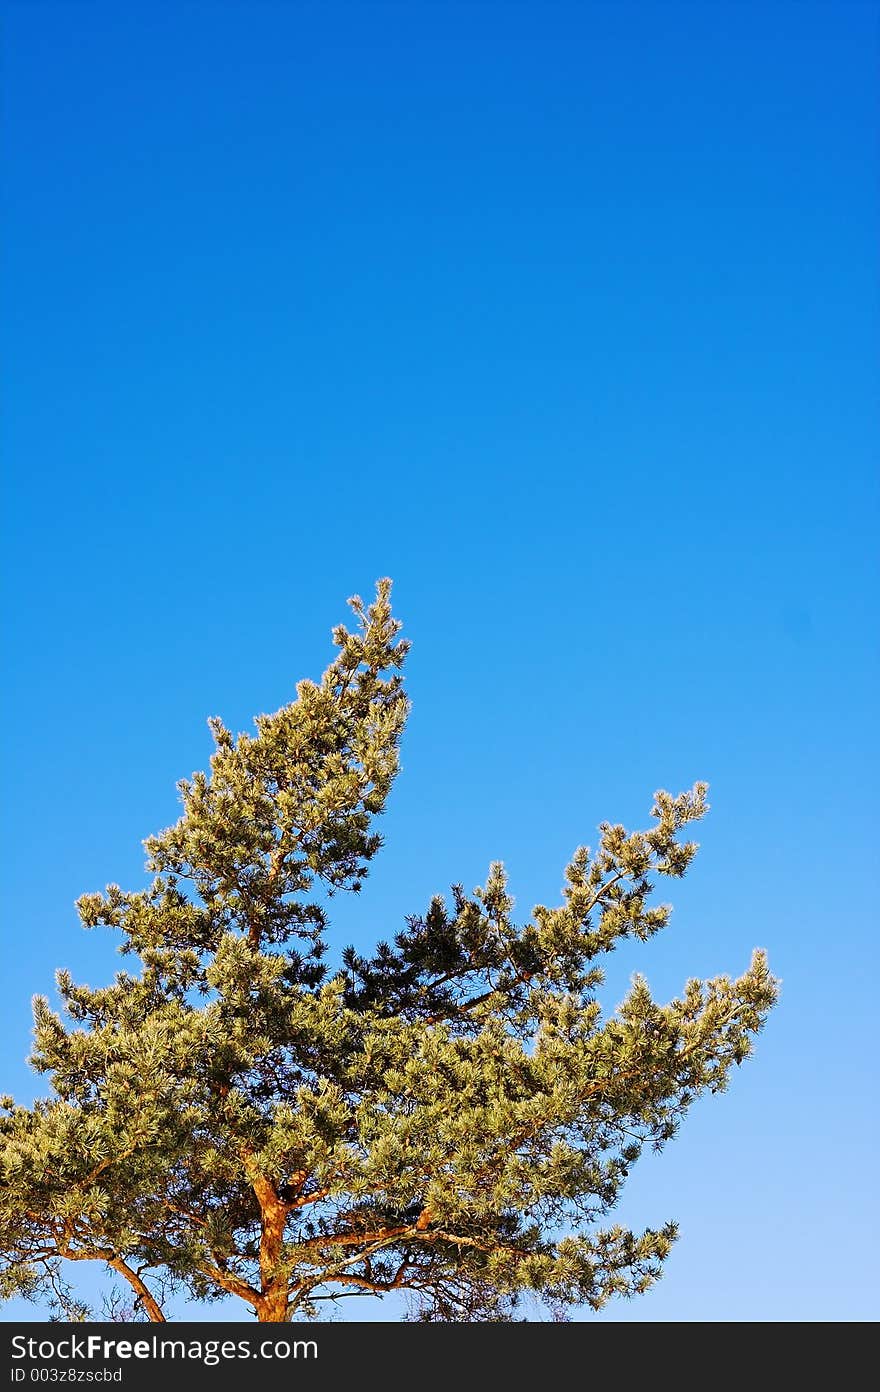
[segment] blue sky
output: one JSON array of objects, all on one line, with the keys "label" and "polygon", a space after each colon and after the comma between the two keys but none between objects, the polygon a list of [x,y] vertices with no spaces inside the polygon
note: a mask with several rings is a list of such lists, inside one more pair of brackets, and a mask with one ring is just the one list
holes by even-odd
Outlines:
[{"label": "blue sky", "polygon": [[25,1067],[31,992],[48,989],[57,965],[96,985],[119,966],[112,935],[82,933],[71,906],[81,891],[144,881],[141,838],[177,818],[175,780],[207,762],[209,713],[238,728],[290,698],[296,678],[320,673],[347,595],[390,573],[413,648],[409,671],[413,710],[380,857],[358,904],[340,906],[334,939],[368,945],[455,880],[473,886],[502,857],[523,912],[557,895],[567,856],[604,818],[642,825],[654,790],[709,779],[713,809],[666,933],[610,961],[609,1005],[641,968],[658,994],[673,995],[687,976],[740,971],[760,944],[783,981],[782,1003],[730,1093],[698,1107],[667,1152],[634,1175],[619,1214],[633,1224],[679,1219],[683,1232],[662,1283],[641,1301],[607,1309],[602,1320],[866,1319],[880,1315],[876,1269],[876,872],[877,354],[876,9],[854,0],[741,3],[253,3],[13,3],[5,23],[3,296],[5,301],[3,815],[3,1087],[26,1101],[41,1087]]}]

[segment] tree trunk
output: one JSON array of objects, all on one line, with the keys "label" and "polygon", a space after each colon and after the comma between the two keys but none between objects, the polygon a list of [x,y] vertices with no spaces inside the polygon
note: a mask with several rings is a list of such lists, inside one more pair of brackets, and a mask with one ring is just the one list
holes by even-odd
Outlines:
[{"label": "tree trunk", "polygon": [[277,1276],[277,1267],[282,1253],[287,1212],[286,1206],[279,1198],[273,1183],[255,1168],[251,1168],[249,1175],[261,1209],[261,1237],[259,1253],[259,1262],[261,1277],[261,1299],[256,1305],[257,1319],[261,1322],[287,1322],[289,1292],[287,1279]]},{"label": "tree trunk", "polygon": [[288,1291],[285,1284],[266,1292],[257,1307],[257,1318],[259,1322],[287,1322],[288,1306]]}]

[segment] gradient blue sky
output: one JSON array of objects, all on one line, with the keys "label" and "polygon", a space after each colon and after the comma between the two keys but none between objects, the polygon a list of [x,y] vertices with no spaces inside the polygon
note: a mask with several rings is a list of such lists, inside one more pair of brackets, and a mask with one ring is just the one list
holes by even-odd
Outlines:
[{"label": "gradient blue sky", "polygon": [[206,763],[210,712],[238,728],[289,698],[296,678],[321,672],[346,595],[390,573],[410,638],[413,711],[381,856],[358,904],[339,906],[335,942],[386,937],[451,881],[480,882],[491,858],[504,858],[522,909],[557,895],[567,855],[604,818],[642,825],[654,790],[709,779],[713,809],[666,934],[612,959],[607,999],[613,1006],[636,967],[666,996],[689,975],[740,971],[759,943],[784,981],[782,1004],[729,1094],[699,1106],[665,1155],[643,1161],[619,1212],[632,1224],[679,1218],[683,1233],[659,1287],[600,1319],[856,1319],[877,1317],[876,1068],[876,651],[877,9],[853,0],[744,3],[253,3],[16,3],[8,4],[4,40],[5,608],[3,711],[3,1086],[27,1101],[41,1085],[25,1068],[31,992],[49,989],[57,965],[96,985],[118,967],[112,935],[80,931],[71,904],[83,890],[143,883],[141,838],[176,818],[175,779]]}]

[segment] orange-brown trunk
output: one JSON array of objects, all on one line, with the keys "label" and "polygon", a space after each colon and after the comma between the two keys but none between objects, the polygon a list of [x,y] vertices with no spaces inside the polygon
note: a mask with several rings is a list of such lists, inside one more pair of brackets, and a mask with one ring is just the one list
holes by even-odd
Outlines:
[{"label": "orange-brown trunk", "polygon": [[287,1322],[288,1293],[285,1285],[265,1293],[257,1308],[257,1317],[259,1322]]}]

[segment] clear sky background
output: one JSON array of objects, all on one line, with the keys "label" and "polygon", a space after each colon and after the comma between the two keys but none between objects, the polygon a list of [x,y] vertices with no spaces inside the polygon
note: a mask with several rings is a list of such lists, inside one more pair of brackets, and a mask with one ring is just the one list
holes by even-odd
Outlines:
[{"label": "clear sky background", "polygon": [[4,554],[2,1087],[27,1102],[42,1085],[26,1068],[30,993],[49,989],[59,964],[96,986],[121,966],[110,932],[82,933],[71,906],[82,891],[144,883],[142,837],[177,818],[175,780],[207,762],[211,712],[236,728],[291,698],[295,679],[322,671],[346,596],[388,573],[413,646],[409,671],[413,710],[380,857],[358,903],[339,907],[333,942],[389,936],[450,882],[479,883],[492,857],[505,859],[521,909],[556,898],[569,852],[605,818],[643,826],[654,789],[710,780],[713,808],[667,932],[610,960],[610,1006],[638,967],[665,999],[689,976],[741,971],[759,944],[784,982],[780,1007],[728,1094],[699,1105],[663,1156],[643,1160],[619,1212],[632,1225],[680,1219],[682,1235],[660,1284],[639,1302],[608,1307],[601,1320],[877,1318],[876,1182],[877,701],[877,8],[857,0],[425,3],[12,2],[3,39]]}]

